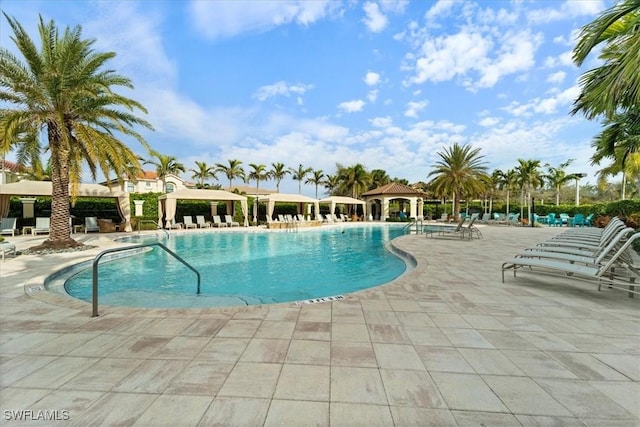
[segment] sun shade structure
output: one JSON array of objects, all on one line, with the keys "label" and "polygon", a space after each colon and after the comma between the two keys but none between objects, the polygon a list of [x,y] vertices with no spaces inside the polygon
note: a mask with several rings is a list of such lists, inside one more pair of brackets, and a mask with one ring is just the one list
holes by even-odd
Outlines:
[{"label": "sun shade structure", "polygon": [[349,205],[362,205],[363,207],[364,215],[365,219],[367,217],[366,212],[366,202],[361,200],[349,197],[341,196],[332,196],[319,200],[319,203],[324,204],[329,204],[330,208],[329,212],[333,214],[335,213],[336,205],[340,204]]},{"label": "sun shade structure", "polygon": [[298,203],[298,213],[303,214],[304,212],[304,204],[313,204],[314,206],[316,219],[319,219],[319,200],[299,194],[292,194],[277,193],[267,196],[259,197],[258,201],[267,203],[267,216],[272,217],[274,211],[275,203],[281,202],[282,203]]},{"label": "sun shade structure", "polygon": [[[131,212],[129,194],[115,188],[111,189],[108,187],[98,184],[86,184],[80,183],[78,189],[77,197],[87,197],[110,198],[116,199],[116,206],[120,217],[125,224],[124,231],[132,231],[131,222]],[[30,181],[26,180],[7,184],[0,185],[0,217],[4,217],[8,214],[9,206],[9,201],[11,196],[52,196],[52,183],[49,181]]]},{"label": "sun shade structure", "polygon": [[222,190],[190,189],[182,189],[174,192],[161,195],[158,199],[158,214],[159,222],[175,220],[176,208],[178,199],[185,200],[194,200],[225,201],[227,204],[227,212],[232,212],[231,207],[234,202],[240,202],[244,220],[244,225],[248,227],[248,212],[247,197],[237,194]]},{"label": "sun shade structure", "polygon": [[409,218],[423,218],[424,193],[404,184],[393,182],[391,183],[363,193],[362,196],[366,202],[368,207],[367,211],[372,213],[373,217],[385,221],[389,216],[389,203],[394,200],[408,201],[410,206]]}]

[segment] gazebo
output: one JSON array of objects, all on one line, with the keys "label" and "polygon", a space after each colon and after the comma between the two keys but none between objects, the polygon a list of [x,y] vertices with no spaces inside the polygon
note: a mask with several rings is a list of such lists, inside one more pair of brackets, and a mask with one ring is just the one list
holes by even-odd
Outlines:
[{"label": "gazebo", "polygon": [[298,203],[298,213],[304,214],[304,204],[313,204],[315,208],[316,219],[319,219],[319,200],[299,194],[293,194],[276,193],[266,196],[259,197],[258,201],[267,203],[267,214],[270,218],[273,214],[275,203],[279,202],[286,203]]},{"label": "gazebo", "polygon": [[367,213],[366,206],[366,202],[361,200],[349,197],[341,196],[331,196],[320,200],[319,203],[324,204],[330,204],[330,213],[333,214],[335,213],[336,205],[340,204],[349,205],[362,205],[364,212],[364,217],[367,218],[366,211]]},{"label": "gazebo", "polygon": [[231,212],[231,206],[234,201],[240,202],[244,220],[244,225],[248,227],[248,211],[247,198],[241,195],[222,190],[190,189],[183,189],[161,195],[158,199],[158,212],[159,224],[163,221],[170,221],[175,219],[177,199],[188,200],[226,201],[227,205],[227,212]]},{"label": "gazebo", "polygon": [[362,194],[363,199],[367,202],[367,211],[370,212],[370,218],[377,219],[384,222],[389,216],[389,203],[393,200],[409,201],[410,207],[408,216],[412,218],[423,218],[423,208],[425,193],[403,184],[394,182],[368,191]]},{"label": "gazebo", "polygon": [[[25,180],[7,184],[0,185],[0,217],[6,217],[9,210],[9,201],[11,196],[52,196],[52,183],[49,181],[33,181]],[[110,198],[116,199],[116,205],[118,213],[125,225],[124,231],[132,231],[131,222],[131,211],[129,198],[129,194],[120,190],[114,189],[98,184],[85,184],[81,183],[78,187],[77,197],[87,197]]]}]

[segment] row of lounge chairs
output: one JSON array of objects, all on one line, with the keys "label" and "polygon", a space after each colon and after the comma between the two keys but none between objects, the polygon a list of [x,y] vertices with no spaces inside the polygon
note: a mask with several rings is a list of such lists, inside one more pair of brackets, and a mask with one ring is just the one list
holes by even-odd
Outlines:
[{"label": "row of lounge chairs", "polygon": [[222,222],[220,215],[212,215],[213,222],[208,222],[203,215],[196,215],[196,222],[193,222],[193,216],[183,216],[183,223],[177,223],[173,222],[169,224],[169,228],[181,229],[184,226],[185,229],[195,228],[226,227],[239,227],[241,223],[234,221],[231,215],[224,215],[225,220]]},{"label": "row of lounge chairs", "polygon": [[506,271],[512,270],[515,278],[517,272],[530,272],[536,274],[555,274],[597,284],[600,291],[603,284],[609,287],[628,291],[630,296],[636,293],[636,280],[640,278],[640,269],[632,245],[634,240],[640,237],[640,233],[635,233],[634,229],[626,226],[620,219],[615,218],[604,228],[571,229],[533,247],[527,248],[502,264],[502,282]]}]

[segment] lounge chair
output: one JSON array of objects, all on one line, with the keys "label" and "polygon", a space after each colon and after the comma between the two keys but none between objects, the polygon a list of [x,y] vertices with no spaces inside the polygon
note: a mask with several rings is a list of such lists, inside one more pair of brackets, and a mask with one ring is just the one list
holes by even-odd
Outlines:
[{"label": "lounge chair", "polygon": [[520,220],[520,215],[519,213],[517,214],[510,213],[508,219],[508,225],[513,226],[521,226],[522,224]]},{"label": "lounge chair", "polygon": [[186,229],[192,228],[196,228],[198,227],[196,223],[193,222],[192,216],[183,216],[184,225]]},{"label": "lounge chair", "polygon": [[503,284],[505,271],[512,270],[515,278],[518,271],[530,272],[534,274],[548,274],[569,277],[598,284],[598,290],[602,290],[600,285],[604,284],[612,288],[629,291],[631,297],[635,294],[640,292],[636,290],[636,280],[640,278],[640,272],[628,261],[626,252],[637,238],[640,238],[640,232],[631,235],[621,247],[614,249],[613,244],[606,248],[604,252],[591,262],[582,259],[577,263],[576,259],[570,256],[551,258],[525,257],[517,256],[501,265]]},{"label": "lounge chair", "polygon": [[436,233],[440,236],[458,236],[462,237],[462,227],[466,220],[466,218],[462,217],[461,218],[456,226],[448,225],[436,226],[432,226],[428,227],[424,230],[426,237],[432,237]]},{"label": "lounge chair", "polygon": [[226,222],[229,227],[238,226],[239,228],[240,224],[240,223],[236,221],[234,221],[231,215],[225,215],[225,224]]},{"label": "lounge chair", "polygon": [[94,231],[99,232],[100,230],[97,217],[85,217],[85,221],[84,230],[85,234]]},{"label": "lounge chair", "polygon": [[218,227],[226,227],[228,224],[221,221],[221,219],[219,215],[214,215],[212,216],[213,220],[213,226]]},{"label": "lounge chair", "polygon": [[2,218],[1,222],[0,223],[0,235],[7,235],[9,234],[14,237],[17,230],[17,218],[13,217],[9,218]]},{"label": "lounge chair", "polygon": [[166,228],[169,229],[181,229],[183,228],[181,223],[176,223],[174,218],[173,220],[173,218],[166,221]]},{"label": "lounge chair", "polygon": [[35,225],[32,229],[32,235],[36,235],[40,233],[49,233],[50,231],[50,218],[48,217],[37,217],[36,220]]},{"label": "lounge chair", "polygon": [[0,253],[2,261],[4,261],[5,257],[5,255],[13,254],[14,258],[16,255],[16,245],[10,242],[0,242]]},{"label": "lounge chair", "polygon": [[199,228],[207,228],[211,227],[211,223],[206,221],[204,216],[203,215],[200,215],[196,216],[196,223]]},{"label": "lounge chair", "polygon": [[479,239],[482,238],[482,234],[480,230],[474,225],[478,218],[477,216],[475,217],[472,216],[472,218],[470,222],[466,227],[462,227],[460,230],[462,234],[461,238],[468,238],[470,241],[474,236]]}]

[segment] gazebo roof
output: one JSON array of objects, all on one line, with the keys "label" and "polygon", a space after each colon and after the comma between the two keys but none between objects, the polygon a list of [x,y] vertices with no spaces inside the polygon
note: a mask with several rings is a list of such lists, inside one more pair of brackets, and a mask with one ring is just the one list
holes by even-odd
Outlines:
[{"label": "gazebo roof", "polygon": [[353,204],[364,205],[367,203],[361,200],[349,197],[341,196],[331,196],[326,198],[319,200],[320,203],[325,203],[348,204]]},{"label": "gazebo roof", "polygon": [[[52,183],[49,181],[36,181],[24,180],[12,183],[4,184],[0,187],[0,194],[20,196],[52,196]],[[118,189],[111,189],[104,185],[89,183],[81,183],[78,187],[78,197],[103,197],[118,198],[127,194]]]},{"label": "gazebo roof", "polygon": [[392,182],[392,183],[370,190],[362,194],[362,196],[390,195],[402,195],[419,196],[423,196],[424,193],[409,186],[396,182]]},{"label": "gazebo roof", "polygon": [[183,189],[164,194],[159,197],[159,200],[168,199],[206,200],[221,201],[229,200],[242,201],[246,202],[247,198],[241,195],[222,190],[192,189]]}]

